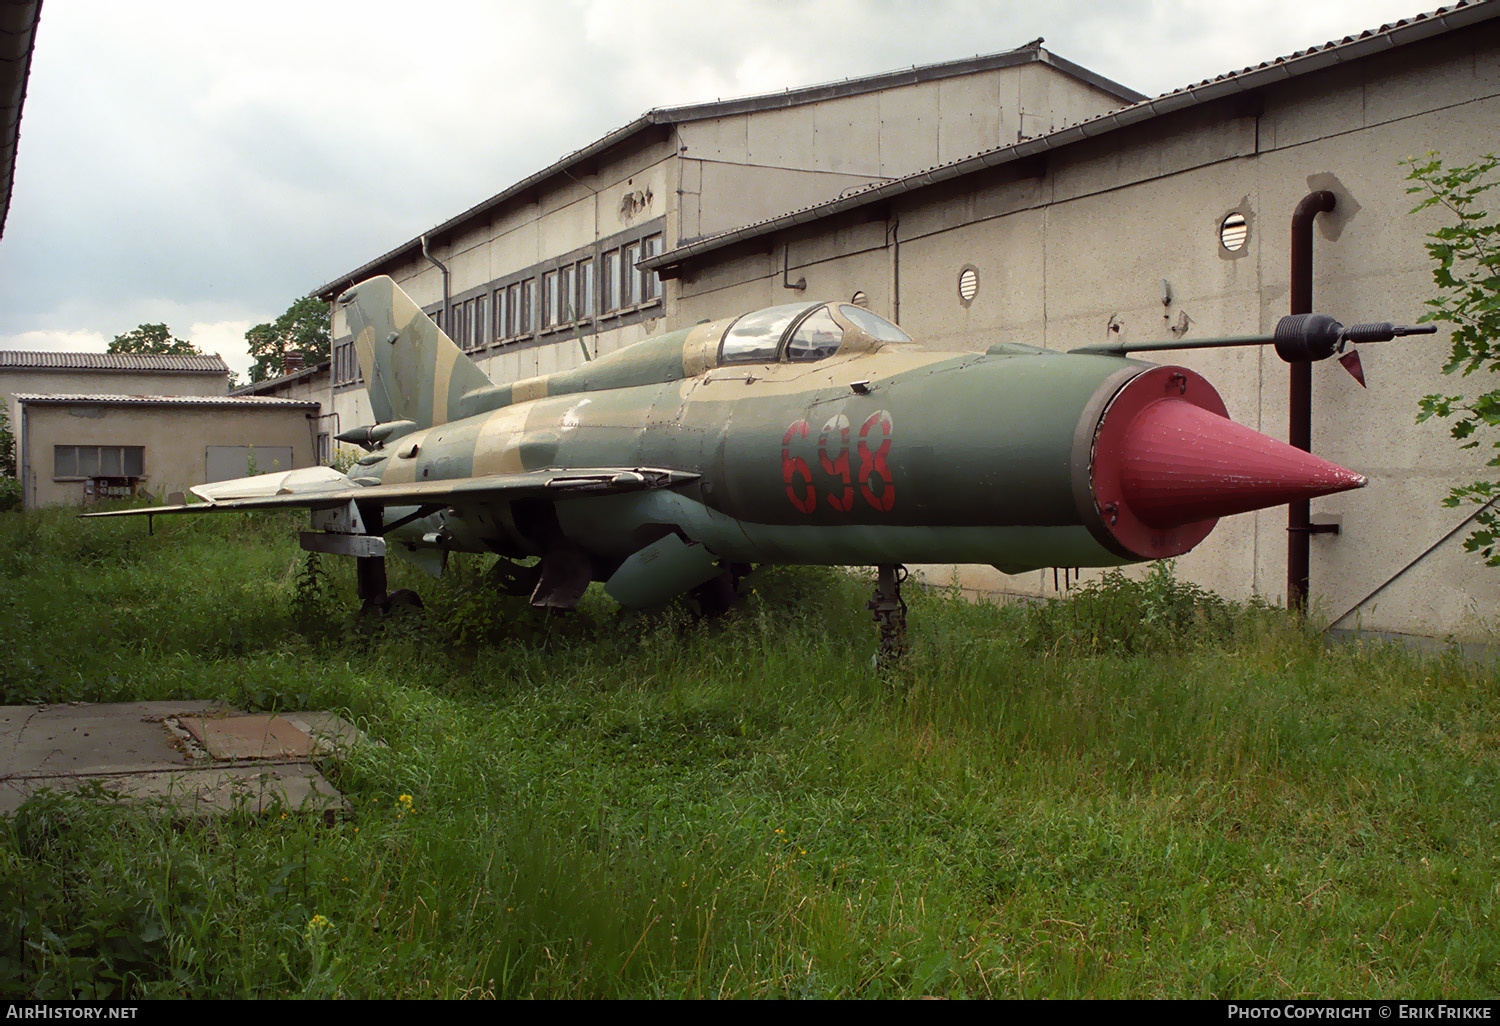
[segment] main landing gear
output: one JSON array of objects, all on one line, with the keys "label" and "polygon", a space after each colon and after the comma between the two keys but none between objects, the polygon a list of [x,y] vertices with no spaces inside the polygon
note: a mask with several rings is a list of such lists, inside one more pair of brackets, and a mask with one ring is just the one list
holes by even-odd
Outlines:
[{"label": "main landing gear", "polygon": [[384,556],[358,556],[356,560],[356,579],[358,596],[361,600],[360,615],[392,615],[403,609],[423,608],[423,604],[419,595],[411,589],[401,589],[393,593],[387,593],[387,580]]},{"label": "main landing gear", "polygon": [[877,567],[877,580],[873,595],[866,607],[871,610],[879,631],[880,643],[875,659],[877,663],[886,663],[899,658],[907,652],[908,644],[906,630],[906,605],[900,594],[900,586],[909,575],[903,564],[883,564]]}]

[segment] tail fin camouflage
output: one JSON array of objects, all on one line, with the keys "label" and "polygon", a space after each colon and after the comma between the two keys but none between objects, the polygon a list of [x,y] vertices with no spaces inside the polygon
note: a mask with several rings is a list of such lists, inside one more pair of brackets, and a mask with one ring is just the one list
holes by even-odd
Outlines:
[{"label": "tail fin camouflage", "polygon": [[376,422],[411,420],[421,429],[445,422],[458,414],[460,397],[470,391],[492,385],[488,378],[388,276],[380,276],[363,281],[340,296],[364,376]]}]

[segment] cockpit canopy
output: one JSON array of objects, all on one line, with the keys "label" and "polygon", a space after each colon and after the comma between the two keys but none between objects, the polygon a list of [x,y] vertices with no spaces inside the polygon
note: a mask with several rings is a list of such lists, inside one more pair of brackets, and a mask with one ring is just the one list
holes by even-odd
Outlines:
[{"label": "cockpit canopy", "polygon": [[801,303],[769,307],[740,316],[726,330],[719,348],[719,363],[761,363],[785,361],[801,362],[823,359],[846,347],[850,350],[869,347],[870,342],[911,342],[910,338],[895,325],[863,308],[845,303]]}]

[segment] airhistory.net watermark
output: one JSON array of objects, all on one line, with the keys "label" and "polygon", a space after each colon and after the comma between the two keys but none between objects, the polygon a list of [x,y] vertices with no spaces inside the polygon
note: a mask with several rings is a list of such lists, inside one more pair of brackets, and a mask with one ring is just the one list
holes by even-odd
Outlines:
[{"label": "airhistory.net watermark", "polygon": [[8,1004],[5,1010],[5,1020],[102,1019],[135,1019],[138,1008],[134,1006],[92,1006],[29,1004]]}]

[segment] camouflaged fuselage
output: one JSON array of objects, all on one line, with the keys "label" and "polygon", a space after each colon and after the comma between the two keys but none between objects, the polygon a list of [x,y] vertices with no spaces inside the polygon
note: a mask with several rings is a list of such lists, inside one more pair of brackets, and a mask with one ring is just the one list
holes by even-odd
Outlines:
[{"label": "camouflaged fuselage", "polygon": [[[700,475],[695,482],[669,490],[557,500],[556,519],[567,536],[607,568],[670,530],[703,545],[724,561],[854,564],[905,562],[980,562],[1006,568],[1117,564],[1136,558],[1109,544],[1088,486],[1092,430],[1111,395],[1148,366],[1108,356],[1069,356],[1021,347],[1001,347],[987,354],[936,351],[913,344],[881,343],[852,331],[835,354],[819,360],[720,363],[719,346],[730,320],[652,338],[569,372],[455,392],[448,374],[427,408],[457,411],[459,417],[402,435],[368,458],[363,473],[390,485],[552,469],[633,466],[670,468]],[[515,503],[467,504],[411,523],[393,536],[408,543],[526,555],[542,550],[533,515]]]}]

